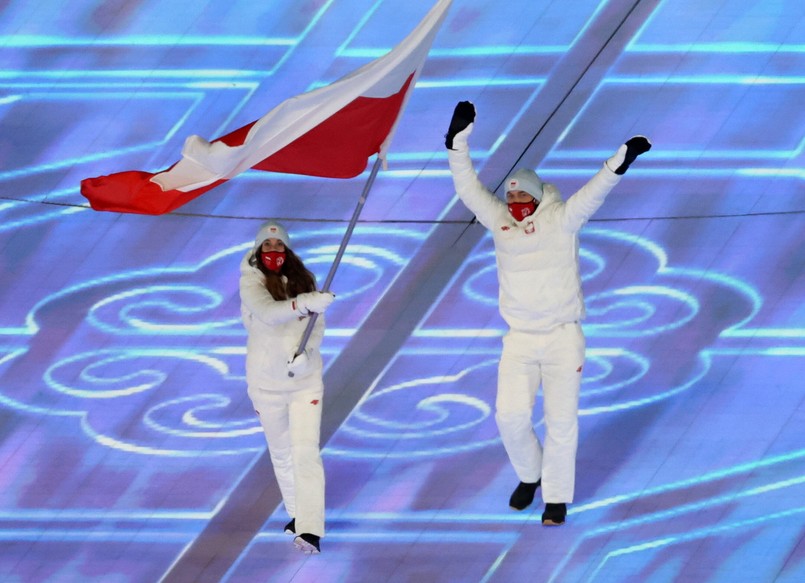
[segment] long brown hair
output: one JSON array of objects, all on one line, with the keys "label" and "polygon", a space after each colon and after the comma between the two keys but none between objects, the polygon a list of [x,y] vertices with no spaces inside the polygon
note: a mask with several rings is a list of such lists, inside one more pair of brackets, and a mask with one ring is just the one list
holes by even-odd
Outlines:
[{"label": "long brown hair", "polygon": [[[256,249],[249,262],[258,268],[265,276],[265,285],[267,290],[276,301],[291,299],[301,294],[316,291],[316,283],[314,274],[306,268],[301,260],[290,248],[285,246],[285,261],[278,272],[273,272],[265,267],[259,257],[260,247]],[[282,276],[287,277],[287,284],[283,282]]]}]

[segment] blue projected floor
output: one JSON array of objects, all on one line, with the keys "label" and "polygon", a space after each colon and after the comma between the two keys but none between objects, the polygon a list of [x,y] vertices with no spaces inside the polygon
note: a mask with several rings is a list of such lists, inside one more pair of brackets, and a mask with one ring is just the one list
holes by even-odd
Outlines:
[{"label": "blue projected floor", "polygon": [[[285,516],[244,382],[245,333],[239,321],[238,263],[263,218],[281,218],[291,230],[295,249],[323,281],[367,176],[342,181],[249,171],[166,216],[152,217],[91,211],[77,189],[81,179],[126,170],[160,171],[177,161],[186,136],[218,137],[257,118],[291,96],[325,85],[388,51],[425,15],[431,0],[173,1],[42,1],[0,5],[0,242],[3,278],[0,303],[0,581],[13,582],[271,581],[275,582],[746,581],[790,583],[805,580],[805,252],[805,5],[800,1],[658,0],[455,0],[431,52],[332,286],[338,298],[327,314],[323,440],[327,487],[327,533],[319,556],[300,555],[282,532]],[[473,100],[479,113],[471,144],[481,179],[494,190],[514,166],[531,166],[568,196],[584,183],[627,137],[648,134],[655,147],[635,164],[582,234],[580,256],[588,314],[576,499],[562,528],[540,526],[541,503],[520,514],[507,507],[516,478],[506,458],[494,422],[496,368],[504,326],[497,312],[497,285],[492,241],[454,195],[442,137],[456,101]],[[544,432],[538,403],[536,430]]]}]

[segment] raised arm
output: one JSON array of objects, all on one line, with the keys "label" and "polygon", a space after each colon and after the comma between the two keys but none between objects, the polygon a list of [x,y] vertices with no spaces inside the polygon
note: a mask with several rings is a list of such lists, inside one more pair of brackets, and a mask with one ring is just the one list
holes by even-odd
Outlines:
[{"label": "raised arm", "polygon": [[445,145],[448,151],[448,160],[456,191],[459,197],[469,210],[474,213],[481,224],[488,228],[493,228],[495,218],[500,213],[501,207],[505,207],[505,203],[491,192],[479,181],[469,153],[468,139],[474,127],[475,111],[473,104],[467,101],[462,101],[456,107],[448,131],[445,137]]},{"label": "raised arm", "polygon": [[630,139],[618,149],[616,153],[605,162],[602,169],[586,184],[578,191],[568,199],[564,209],[563,226],[567,231],[578,231],[600,207],[609,193],[620,180],[622,176],[637,157],[650,149],[651,145],[650,141],[643,136],[635,136]]}]

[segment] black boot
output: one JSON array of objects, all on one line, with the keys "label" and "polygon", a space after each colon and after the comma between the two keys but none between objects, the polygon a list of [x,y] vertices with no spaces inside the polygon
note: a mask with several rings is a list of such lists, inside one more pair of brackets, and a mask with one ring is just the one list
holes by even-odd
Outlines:
[{"label": "black boot", "polygon": [[536,481],[538,482],[530,483],[520,482],[510,497],[509,504],[511,508],[519,511],[523,510],[533,502],[537,488],[540,486],[541,480]]},{"label": "black boot", "polygon": [[545,510],[542,515],[542,524],[548,526],[554,526],[563,524],[565,521],[567,511],[565,503],[546,503]]},{"label": "black boot", "polygon": [[298,549],[306,554],[316,554],[320,553],[320,537],[309,533],[304,533],[294,538],[294,544]]},{"label": "black boot", "polygon": [[295,534],[295,518],[294,518],[285,525],[284,529],[283,529],[286,534]]}]

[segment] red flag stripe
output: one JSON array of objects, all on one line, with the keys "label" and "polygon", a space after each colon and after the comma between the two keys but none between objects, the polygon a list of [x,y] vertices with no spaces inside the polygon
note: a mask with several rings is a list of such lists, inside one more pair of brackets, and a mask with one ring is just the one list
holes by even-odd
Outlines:
[{"label": "red flag stripe", "polygon": [[[395,121],[405,95],[413,79],[412,73],[398,93],[386,98],[359,97],[335,115],[253,167],[260,170],[324,177],[351,178],[360,174],[366,167],[370,156],[377,153]],[[355,134],[363,136],[363,141],[357,142],[353,139]],[[316,159],[311,159],[310,152],[316,152]]]}]

